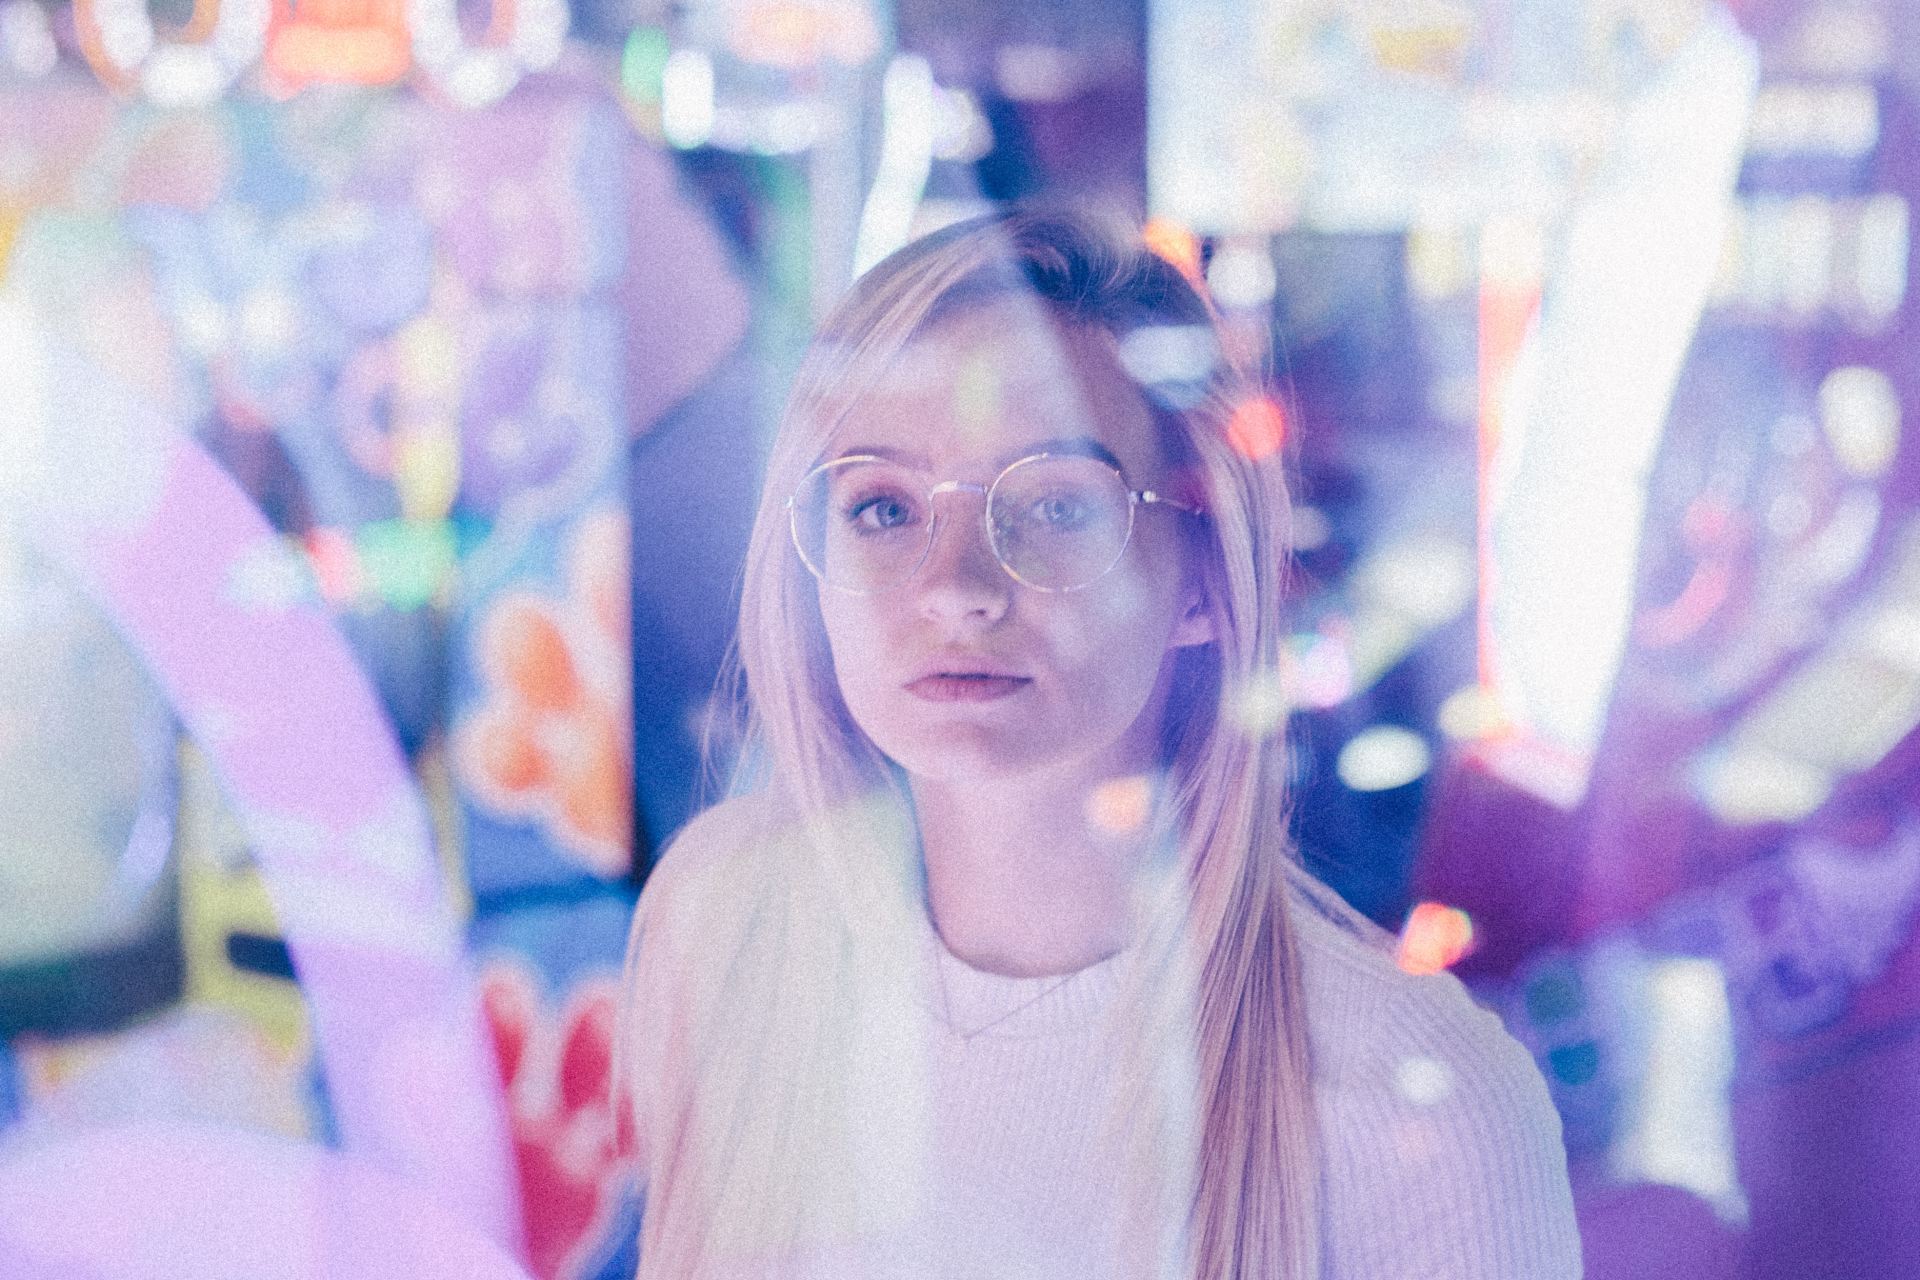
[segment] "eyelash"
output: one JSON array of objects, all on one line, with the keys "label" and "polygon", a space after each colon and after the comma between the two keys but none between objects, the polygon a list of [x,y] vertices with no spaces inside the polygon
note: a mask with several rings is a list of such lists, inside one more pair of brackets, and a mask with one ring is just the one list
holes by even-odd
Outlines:
[{"label": "eyelash", "polygon": [[893,531],[903,526],[896,525],[877,528],[863,523],[862,517],[875,506],[882,503],[906,504],[897,494],[883,493],[854,499],[847,505],[843,519],[862,536],[872,536]]}]

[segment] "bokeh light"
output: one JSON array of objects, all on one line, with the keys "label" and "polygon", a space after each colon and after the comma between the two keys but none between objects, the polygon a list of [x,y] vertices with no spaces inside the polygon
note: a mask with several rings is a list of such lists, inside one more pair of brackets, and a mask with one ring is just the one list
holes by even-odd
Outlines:
[{"label": "bokeh light", "polygon": [[1228,423],[1228,441],[1234,450],[1250,460],[1262,460],[1273,456],[1281,450],[1287,440],[1287,420],[1281,405],[1270,396],[1254,396],[1244,400],[1234,408]]},{"label": "bokeh light", "polygon": [[[1420,902],[1412,908],[1400,932],[1397,956],[1397,964],[1405,972],[1423,975],[1439,973],[1456,965],[1473,951],[1475,943],[1474,925],[1466,912],[1437,902]],[[1426,1070],[1424,1083],[1432,1088],[1432,1072]]]},{"label": "bokeh light", "polygon": [[1355,734],[1340,750],[1336,765],[1338,777],[1349,789],[1360,792],[1390,791],[1409,784],[1424,776],[1432,762],[1431,749],[1420,735],[1401,726],[1375,725]]}]

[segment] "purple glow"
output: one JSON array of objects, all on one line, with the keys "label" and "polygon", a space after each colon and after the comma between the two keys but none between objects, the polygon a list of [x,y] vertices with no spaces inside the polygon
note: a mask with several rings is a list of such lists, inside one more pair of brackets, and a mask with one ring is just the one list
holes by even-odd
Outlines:
[{"label": "purple glow", "polygon": [[[256,853],[307,996],[342,1143],[348,1154],[422,1185],[493,1240],[517,1248],[519,1215],[502,1106],[457,923],[445,902],[422,803],[368,683],[283,541],[222,468],[193,441],[149,417],[121,434],[101,432],[90,466],[152,497],[114,509],[67,468],[47,468],[61,487],[35,496],[29,531],[95,599],[127,637],[213,765]],[[261,590],[261,564],[287,557],[273,590]],[[77,375],[49,361],[64,390],[76,389]],[[97,1189],[69,1202],[98,1208]],[[205,1275],[197,1253],[175,1254]]]},{"label": "purple glow", "polygon": [[398,1275],[420,1280],[524,1280],[526,1273],[497,1243],[413,1182],[393,1176],[356,1157],[261,1135],[182,1125],[142,1124],[104,1130],[18,1153],[0,1165],[0,1250],[9,1280],[73,1280],[77,1277],[193,1275],[198,1280],[246,1280],[269,1275],[287,1280],[381,1280]]}]

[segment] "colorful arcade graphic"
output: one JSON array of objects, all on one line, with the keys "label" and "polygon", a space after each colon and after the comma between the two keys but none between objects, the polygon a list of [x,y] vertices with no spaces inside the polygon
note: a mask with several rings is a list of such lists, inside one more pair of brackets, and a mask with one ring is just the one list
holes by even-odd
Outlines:
[{"label": "colorful arcade graphic", "polygon": [[[0,1154],[0,1234],[0,1253],[82,1270],[103,1258],[166,1269],[178,1223],[226,1222],[223,1238],[195,1245],[256,1275],[415,1274],[577,1276],[603,1246],[623,1181],[606,1088],[615,984],[638,866],[634,814],[626,460],[631,441],[704,378],[745,330],[745,298],[716,236],[612,98],[590,84],[550,75],[483,113],[385,90],[169,108],[128,105],[73,77],[0,88],[10,178],[0,212],[0,402],[0,643],[13,698],[0,747],[10,793],[3,836],[31,855],[0,866]],[[141,1187],[86,1233],[48,1207],[88,1179]],[[190,1187],[152,1187],[139,1174],[191,1149],[209,1173]],[[313,1222],[313,1236],[262,1229],[268,1219]],[[393,1203],[421,1233],[395,1242]]]}]

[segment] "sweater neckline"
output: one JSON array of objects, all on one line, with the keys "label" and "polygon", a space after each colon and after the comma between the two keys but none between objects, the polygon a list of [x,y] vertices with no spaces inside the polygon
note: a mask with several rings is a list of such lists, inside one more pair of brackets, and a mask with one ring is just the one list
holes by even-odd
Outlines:
[{"label": "sweater neckline", "polygon": [[963,1043],[1069,1034],[1095,1029],[1120,987],[1128,949],[1068,974],[1018,978],[973,968],[949,949],[925,909],[919,912],[921,943],[927,959],[921,1000],[936,1021],[953,1038]]}]

